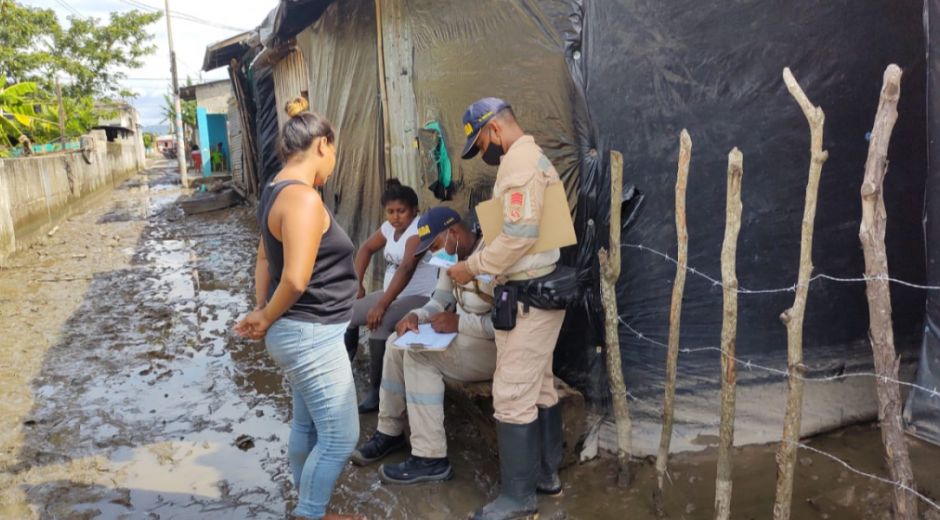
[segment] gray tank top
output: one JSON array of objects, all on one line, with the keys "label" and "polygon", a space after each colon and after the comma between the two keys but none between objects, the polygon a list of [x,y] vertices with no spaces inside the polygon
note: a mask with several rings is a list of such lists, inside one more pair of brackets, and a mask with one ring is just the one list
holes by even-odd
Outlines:
[{"label": "gray tank top", "polygon": [[[307,287],[298,300],[282,317],[296,320],[324,324],[337,324],[347,322],[351,319],[353,305],[357,293],[358,283],[353,261],[355,248],[348,236],[327,208],[330,218],[329,228],[322,236],[311,278]],[[270,210],[281,191],[291,184],[305,184],[296,180],[288,180],[266,184],[261,195],[258,208],[258,217],[272,284],[268,295],[269,299],[280,282],[284,264],[283,244],[270,233],[267,223]]]}]

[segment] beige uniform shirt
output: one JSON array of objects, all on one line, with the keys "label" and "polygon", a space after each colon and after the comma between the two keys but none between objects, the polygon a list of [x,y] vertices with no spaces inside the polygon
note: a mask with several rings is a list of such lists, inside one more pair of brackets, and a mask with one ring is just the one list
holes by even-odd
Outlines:
[{"label": "beige uniform shirt", "polygon": [[516,141],[502,158],[494,187],[494,199],[502,200],[504,221],[501,233],[482,250],[473,254],[467,261],[468,270],[474,275],[485,274],[529,278],[538,277],[537,270],[555,265],[561,256],[559,250],[555,249],[535,254],[527,254],[539,237],[539,225],[543,209],[544,193],[547,186],[561,181],[558,173],[531,136],[525,135]]},{"label": "beige uniform shirt", "polygon": [[[411,311],[418,317],[419,323],[427,323],[434,314],[445,311],[448,307],[455,306],[459,318],[458,325],[458,333],[481,339],[492,340],[496,337],[492,324],[491,313],[493,302],[494,284],[481,282],[475,280],[463,286],[456,285],[451,278],[442,273],[438,279],[437,286],[430,300],[422,308]],[[482,239],[481,239],[476,251],[482,251]]]}]

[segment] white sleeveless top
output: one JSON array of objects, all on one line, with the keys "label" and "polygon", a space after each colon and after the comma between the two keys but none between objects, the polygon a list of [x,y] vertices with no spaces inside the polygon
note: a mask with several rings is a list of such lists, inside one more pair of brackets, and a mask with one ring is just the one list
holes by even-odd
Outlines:
[{"label": "white sleeveless top", "polygon": [[[384,278],[383,290],[387,290],[397,270],[403,259],[407,240],[411,237],[417,235],[417,224],[419,219],[415,218],[407,230],[395,241],[395,228],[386,220],[379,229],[387,241],[384,250],[384,256],[387,266]],[[399,296],[430,296],[436,287],[439,269],[429,264],[430,255],[426,254],[419,262],[411,280]]]}]

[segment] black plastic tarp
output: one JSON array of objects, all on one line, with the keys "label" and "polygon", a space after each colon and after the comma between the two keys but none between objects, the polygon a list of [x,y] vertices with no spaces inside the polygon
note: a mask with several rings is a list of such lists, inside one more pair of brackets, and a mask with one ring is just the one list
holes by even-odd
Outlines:
[{"label": "black plastic tarp", "polygon": [[[934,287],[940,285],[940,172],[935,168],[940,162],[940,0],[928,0],[925,4],[925,26],[928,43],[927,50],[928,67],[927,71],[928,155],[928,176],[925,190],[927,197],[924,221],[924,231],[927,238],[927,282]],[[918,436],[940,444],[940,398],[936,393],[940,387],[940,292],[930,291],[927,298],[925,323],[916,383],[920,388],[911,390],[904,415],[910,431]]]},{"label": "black plastic tarp", "polygon": [[256,160],[259,183],[262,185],[274,177],[282,167],[277,152],[279,133],[276,102],[273,77],[273,69],[269,66],[252,66],[249,75],[249,80],[252,86],[251,91],[255,109],[255,115],[254,119],[258,152]]},{"label": "black plastic tarp", "polygon": [[[582,268],[589,289],[584,304],[570,312],[556,354],[555,371],[600,407],[607,401],[597,296],[597,249],[607,246],[609,204],[609,152],[616,149],[624,154],[624,230],[623,269],[618,288],[623,366],[631,396],[654,410],[661,398],[666,334],[675,266],[654,252],[675,257],[674,189],[679,130],[688,127],[694,143],[688,198],[691,273],[686,286],[682,324],[682,348],[693,349],[718,345],[722,314],[719,255],[724,230],[725,180],[728,150],[736,146],[744,152],[743,223],[738,248],[738,278],[744,290],[784,290],[741,294],[737,349],[741,360],[777,370],[786,368],[786,334],[778,315],[792,304],[798,264],[801,219],[809,159],[809,133],[805,118],[783,84],[781,70],[789,65],[811,100],[827,112],[824,145],[829,152],[820,187],[813,256],[816,274],[859,279],[864,269],[858,234],[861,179],[884,67],[895,62],[904,70],[899,118],[888,153],[891,163],[885,189],[888,218],[887,242],[891,276],[918,284],[925,280],[922,216],[926,175],[926,74],[921,2],[910,0],[795,0],[791,2],[756,0],[711,3],[688,0],[497,0],[465,1],[400,0],[414,43],[413,85],[419,119],[441,122],[458,186],[452,203],[465,209],[488,194],[495,172],[478,161],[459,161],[462,136],[459,119],[466,105],[478,96],[495,95],[511,101],[523,126],[534,135],[561,173],[574,206],[579,245],[563,252],[564,263]],[[331,118],[339,129],[341,151],[336,175],[325,190],[343,222],[360,242],[382,219],[377,202],[384,175],[381,99],[377,81],[374,1],[350,0],[332,4],[298,41],[311,68],[310,104]],[[871,370],[864,283],[816,280],[810,290],[804,335],[808,378]],[[907,366],[916,359],[925,307],[925,291],[893,284],[894,321],[898,350]],[[681,355],[679,395],[713,390],[719,383],[719,354],[711,349]],[[874,412],[874,400],[863,395],[840,408],[818,408],[815,428],[833,427]],[[779,372],[748,370],[744,366],[741,380],[783,382]],[[718,415],[710,413],[683,421],[715,422]],[[761,403],[759,393],[744,393],[740,402]],[[776,425],[753,439],[780,434]],[[426,186],[414,187],[427,198]]]},{"label": "black plastic tarp", "polygon": [[[626,179],[645,194],[644,205],[623,236],[624,243],[649,249],[625,248],[619,294],[622,319],[645,338],[621,327],[621,341],[629,387],[652,398],[660,394],[665,352],[646,340],[666,341],[674,265],[647,249],[675,256],[674,189],[679,131],[687,127],[694,142],[688,192],[689,264],[699,272],[720,280],[719,256],[724,229],[727,154],[735,145],[744,152],[743,219],[737,254],[737,277],[743,289],[784,288],[796,284],[802,212],[809,159],[809,132],[804,116],[782,83],[781,70],[788,65],[812,101],[826,111],[824,147],[829,153],[820,184],[813,256],[816,273],[858,279],[864,270],[858,235],[861,179],[883,71],[889,63],[898,63],[904,71],[899,119],[890,147],[891,164],[885,190],[888,218],[887,242],[891,276],[917,283],[924,281],[923,238],[920,224],[925,178],[925,74],[920,2],[910,1],[752,1],[704,3],[692,1],[612,0],[586,3],[582,57],[587,96],[603,152],[614,149],[624,153]],[[815,281],[809,291],[804,337],[809,376],[870,365],[864,284]],[[785,369],[786,334],[778,315],[792,304],[793,292],[739,295],[738,358]],[[721,286],[691,273],[686,286],[682,322],[682,347],[693,348],[718,344],[722,317]],[[907,358],[922,323],[924,292],[893,285],[894,324],[900,352]],[[680,373],[703,375],[717,385],[719,354],[711,350],[680,357]]]},{"label": "black plastic tarp", "polygon": [[277,9],[272,12],[270,28],[270,36],[263,36],[266,45],[275,45],[284,43],[320,18],[325,10],[334,0],[281,0]]}]

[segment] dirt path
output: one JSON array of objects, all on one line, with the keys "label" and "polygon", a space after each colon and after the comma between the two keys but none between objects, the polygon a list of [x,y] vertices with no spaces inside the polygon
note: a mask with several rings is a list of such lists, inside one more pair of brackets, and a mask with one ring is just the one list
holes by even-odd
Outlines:
[{"label": "dirt path", "polygon": [[[250,305],[249,290],[256,236],[251,209],[241,207],[198,217],[184,217],[173,202],[180,194],[172,170],[156,167],[88,203],[88,210],[64,222],[52,238],[12,259],[14,266],[0,273],[0,518],[284,519],[294,497],[286,462],[288,398],[281,376],[267,358],[261,345],[240,341],[229,332],[232,321]],[[363,512],[373,519],[460,519],[484,502],[498,478],[494,459],[456,412],[449,415],[450,451],[458,476],[453,482],[405,488],[381,485],[373,468],[349,468],[340,481],[333,503],[338,510]],[[818,455],[801,453],[793,518],[885,518],[890,490],[885,485],[856,476]],[[637,484],[628,492],[613,488],[613,468],[605,461],[596,461],[563,471],[566,498],[542,501],[543,519],[651,519],[652,467],[639,468]],[[668,510],[672,518],[710,518],[714,471],[712,451],[677,457],[671,469]],[[774,480],[773,446],[736,449],[735,518],[769,518]],[[811,441],[813,445],[843,457],[864,470],[884,475],[876,429],[857,427]],[[926,493],[940,497],[940,449],[911,441],[918,480]],[[374,430],[374,416],[363,416],[363,437]]]}]

